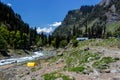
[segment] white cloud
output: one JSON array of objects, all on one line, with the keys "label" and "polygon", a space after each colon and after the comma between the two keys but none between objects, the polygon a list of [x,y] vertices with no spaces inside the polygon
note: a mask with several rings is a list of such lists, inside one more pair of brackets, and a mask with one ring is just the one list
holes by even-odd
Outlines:
[{"label": "white cloud", "polygon": [[62,22],[54,22],[54,23],[49,25],[49,26],[56,27],[60,26]]},{"label": "white cloud", "polygon": [[47,26],[49,27],[42,27],[44,28],[38,27],[37,29],[37,33],[41,33],[42,32],[46,33],[50,33],[54,31],[55,28],[61,25],[61,22],[55,22],[52,24],[48,24]]},{"label": "white cloud", "polygon": [[7,3],[7,5],[11,7],[13,5],[11,3]]},{"label": "white cloud", "polygon": [[46,28],[47,27],[42,28],[38,27],[37,29],[37,33],[46,32],[44,33],[49,33],[53,31],[53,28],[52,27]]}]

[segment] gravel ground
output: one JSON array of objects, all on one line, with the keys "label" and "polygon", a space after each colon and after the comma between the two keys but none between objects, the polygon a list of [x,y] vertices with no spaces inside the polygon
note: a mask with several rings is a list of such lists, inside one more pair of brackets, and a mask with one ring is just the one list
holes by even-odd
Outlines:
[{"label": "gravel ground", "polygon": [[[89,75],[85,74],[87,75],[84,74],[72,72],[63,72],[63,71],[61,72],[61,70],[65,65],[65,63],[63,62],[59,62],[57,61],[51,64],[48,63],[50,62],[44,61],[39,60],[41,61],[40,64],[34,67],[37,70],[33,71],[32,72],[33,67],[27,67],[26,64],[20,65],[13,64],[11,65],[0,66],[0,78],[1,76],[2,74],[2,79],[1,77],[0,80],[30,80],[34,79],[39,80],[43,80],[42,74],[43,76],[46,73],[54,72],[55,71],[59,71],[59,72],[65,75],[67,75],[73,77],[77,80],[120,80],[120,60],[116,62],[110,64],[110,69],[111,73],[102,73],[99,75],[94,75],[94,73],[90,73]],[[109,57],[107,56],[114,57],[119,57],[120,59],[120,50],[118,49],[110,48],[98,47],[94,47],[96,48],[90,48],[90,50],[94,52],[98,52],[103,55],[101,56],[104,57]]]}]

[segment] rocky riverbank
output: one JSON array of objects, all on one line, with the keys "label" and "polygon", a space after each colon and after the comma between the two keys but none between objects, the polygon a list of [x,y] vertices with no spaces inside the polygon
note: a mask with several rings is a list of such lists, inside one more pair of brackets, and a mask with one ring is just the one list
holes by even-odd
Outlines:
[{"label": "rocky riverbank", "polygon": [[[120,80],[120,49],[117,48],[116,45],[111,47],[111,45],[113,45],[115,41],[109,43],[113,43],[111,44],[107,44],[102,41],[100,42],[94,40],[92,41],[87,41],[79,42],[79,46],[74,48],[75,47],[70,47],[62,49],[62,48],[54,50],[55,51],[57,55],[54,55],[56,56],[44,59],[33,60],[37,65],[34,67],[27,67],[27,62],[25,62],[21,64],[8,65],[2,66],[0,68],[1,73],[0,74],[2,75],[1,78],[3,80],[21,80],[19,79],[26,80]],[[101,43],[103,44],[105,45],[101,45]]]}]

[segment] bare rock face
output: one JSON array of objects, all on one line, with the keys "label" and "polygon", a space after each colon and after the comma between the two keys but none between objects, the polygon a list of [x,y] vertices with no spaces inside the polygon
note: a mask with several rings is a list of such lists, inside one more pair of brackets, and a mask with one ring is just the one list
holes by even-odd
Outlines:
[{"label": "bare rock face", "polygon": [[104,7],[108,5],[109,5],[109,4],[111,0],[103,0],[98,4],[102,6],[103,4],[104,6]]}]

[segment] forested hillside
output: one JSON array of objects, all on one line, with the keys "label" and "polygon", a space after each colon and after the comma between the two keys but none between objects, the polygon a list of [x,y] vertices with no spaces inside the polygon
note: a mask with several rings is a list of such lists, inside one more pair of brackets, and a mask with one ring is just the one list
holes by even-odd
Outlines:
[{"label": "forested hillside", "polygon": [[62,25],[57,28],[56,29],[53,34],[55,36],[75,36],[80,37],[80,36],[92,38],[105,38],[113,36],[117,36],[118,35],[120,31],[119,32],[120,24],[119,26],[120,22],[120,0],[102,0],[99,4],[92,6],[81,6],[81,8],[76,10],[72,10],[68,12],[68,13],[64,19],[62,23]]},{"label": "forested hillside", "polygon": [[38,35],[37,36],[36,28],[33,29],[29,27],[29,25],[22,20],[21,16],[13,11],[11,7],[7,6],[7,5],[0,2],[0,50],[4,50],[8,48],[15,49],[17,48],[22,49],[29,49],[32,44],[33,46],[36,42],[36,39]]}]

